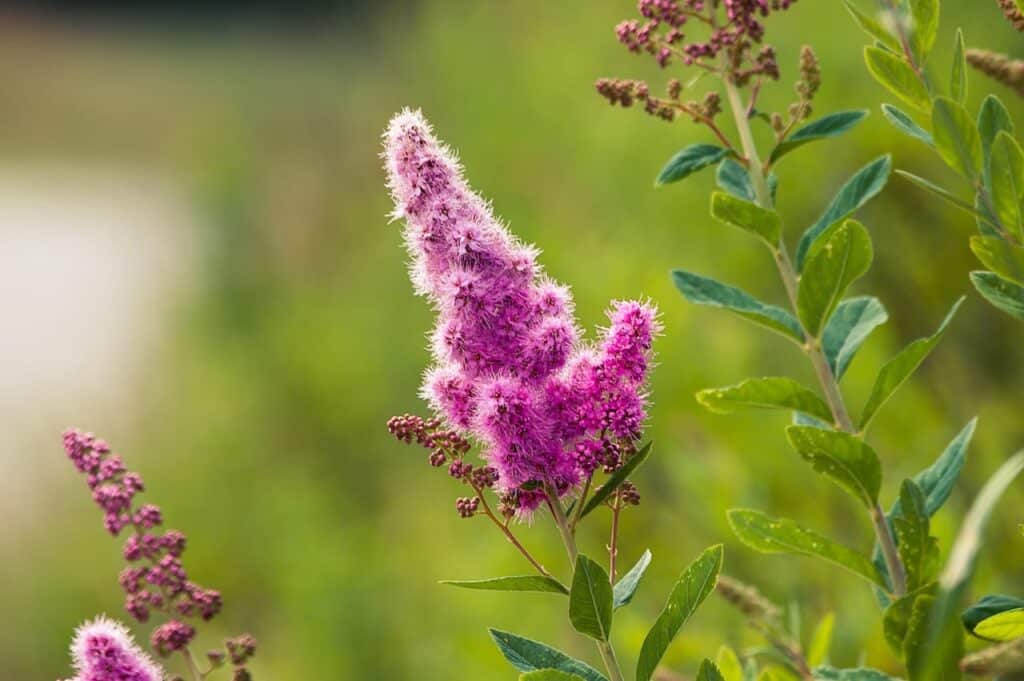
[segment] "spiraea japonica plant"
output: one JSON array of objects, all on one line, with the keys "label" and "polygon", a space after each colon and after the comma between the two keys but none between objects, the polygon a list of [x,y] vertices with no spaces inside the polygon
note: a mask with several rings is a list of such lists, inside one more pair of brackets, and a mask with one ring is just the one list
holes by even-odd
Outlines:
[{"label": "spiraea japonica plant", "polygon": [[[397,219],[403,219],[413,287],[431,302],[438,316],[431,346],[435,364],[425,374],[422,391],[433,412],[430,417],[396,416],[387,425],[396,438],[426,448],[430,465],[443,469],[469,491],[455,502],[460,517],[481,520],[499,531],[529,563],[534,574],[446,582],[462,588],[510,591],[541,591],[562,599],[572,627],[595,642],[605,669],[604,673],[549,646],[514,633],[492,630],[491,635],[508,662],[530,680],[623,681],[623,655],[612,647],[614,611],[629,604],[652,557],[647,551],[621,576],[618,559],[619,515],[639,501],[639,493],[629,478],[651,453],[651,443],[642,444],[652,343],[661,328],[653,305],[634,301],[614,302],[608,312],[609,324],[594,343],[584,340],[575,322],[571,291],[544,276],[533,247],[522,244],[496,219],[488,205],[469,188],[451,151],[437,140],[420,112],[405,111],[395,117],[386,131],[384,159]],[[637,655],[635,680],[650,680],[673,637],[713,588],[722,562],[722,546],[711,546],[684,570]],[[568,569],[548,570],[525,546],[520,519],[554,522],[568,556]],[[577,546],[577,528],[600,513],[611,515],[606,561]]]},{"label": "spiraea japonica plant", "polygon": [[[888,315],[880,298],[848,293],[873,262],[873,245],[867,228],[851,216],[886,186],[892,165],[887,155],[869,162],[840,188],[813,224],[804,228],[792,252],[787,245],[787,230],[774,202],[780,186],[773,170],[807,144],[837,137],[853,128],[868,112],[860,110],[825,113],[808,122],[822,77],[812,48],[801,50],[794,102],[782,113],[760,108],[761,91],[781,78],[775,51],[765,43],[766,21],[792,3],[777,0],[639,0],[640,17],[622,22],[615,33],[632,53],[651,55],[661,67],[677,69],[660,96],[644,81],[602,78],[595,83],[599,94],[616,106],[639,106],[659,119],[694,121],[708,130],[710,141],[691,144],[672,156],[656,179],[657,186],[677,182],[713,165],[720,190],[711,196],[711,216],[723,224],[745,231],[768,250],[777,270],[787,305],[774,305],[710,277],[682,270],[672,271],[673,283],[690,303],[726,310],[789,339],[808,359],[818,382],[815,390],[788,377],[751,378],[729,386],[701,391],[696,398],[707,408],[720,414],[772,408],[794,413],[785,435],[795,452],[818,473],[847,492],[875,535],[874,547],[855,548],[840,543],[800,522],[751,509],[732,509],[727,517],[739,540],[756,551],[817,557],[860,576],[876,594],[887,640],[902,658],[910,679],[955,678],[962,641],[955,610],[973,570],[982,527],[996,499],[1024,465],[1022,455],[1010,458],[980,493],[944,566],[939,545],[930,532],[930,520],[947,499],[964,464],[976,422],[967,423],[929,467],[899,485],[899,493],[888,503],[882,491],[883,459],[869,442],[869,429],[884,405],[941,341],[963,300],[957,300],[932,333],[911,343],[880,367],[873,387],[859,413],[850,409],[840,381],[861,346]],[[718,590],[741,608],[772,645],[766,666],[786,678],[879,679],[886,675],[869,668],[839,669],[821,664],[820,645],[831,625],[826,621],[808,652],[752,588],[722,579]],[[976,130],[971,145],[963,142],[961,108],[963,56],[954,77],[955,99],[936,100],[942,143],[891,106],[885,113],[906,131],[937,145],[951,163],[959,161],[985,197],[987,182],[1007,182],[1007,204],[1019,205],[1021,184],[1016,182],[1017,151],[1006,152],[1010,178],[998,181],[981,172],[982,145]],[[931,39],[919,32],[897,42],[878,28],[882,45],[868,48],[869,63],[899,64],[910,100],[928,109],[913,58]],[[989,102],[987,110],[1001,149],[1018,149],[1006,131],[1011,126],[1003,108]],[[690,88],[711,78],[719,85],[699,98],[686,96]],[[722,675],[739,677],[732,653],[719,657]],[[1006,240],[1012,233],[997,223],[992,210],[988,235]],[[755,126],[764,125],[771,144],[759,149]],[[862,23],[875,31],[876,24],[857,13]],[[723,118],[732,118],[732,136]],[[910,2],[916,9],[932,3]]]},{"label": "spiraea japonica plant", "polygon": [[190,580],[182,559],[187,537],[176,529],[161,530],[164,520],[161,508],[150,503],[138,503],[137,496],[145,491],[142,476],[127,468],[124,461],[104,440],[78,430],[68,430],[64,435],[64,450],[74,466],[85,478],[94,502],[103,511],[104,527],[114,537],[125,537],[122,553],[126,564],[117,579],[125,594],[124,608],[139,624],[159,620],[149,636],[153,653],[165,661],[176,657],[184,669],[184,677],[162,667],[141,651],[124,625],[102,615],[85,623],[76,632],[71,648],[75,676],[69,681],[196,681],[231,674],[232,681],[251,681],[252,676],[246,665],[255,652],[255,640],[249,633],[227,639],[222,646],[206,653],[204,662],[200,663],[193,651],[197,634],[195,622],[208,622],[222,610],[221,592],[206,588]]}]

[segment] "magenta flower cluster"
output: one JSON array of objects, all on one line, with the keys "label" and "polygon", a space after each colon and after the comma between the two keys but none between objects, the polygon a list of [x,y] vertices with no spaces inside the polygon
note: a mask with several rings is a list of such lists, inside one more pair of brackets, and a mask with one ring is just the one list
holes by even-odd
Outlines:
[{"label": "magenta flower cluster", "polygon": [[144,490],[142,478],[136,473],[127,470],[121,457],[113,453],[105,441],[78,430],[68,430],[64,436],[65,451],[78,470],[84,474],[95,502],[104,512],[104,525],[112,535],[117,536],[126,528],[132,531],[125,541],[122,555],[129,564],[120,574],[119,581],[126,595],[125,608],[138,622],[147,622],[153,610],[164,613],[171,620],[154,630],[151,641],[153,648],[163,655],[185,648],[195,635],[195,629],[177,618],[199,618],[210,621],[222,608],[220,592],[204,588],[190,581],[181,559],[186,543],[185,534],[175,530],[157,531],[164,521],[159,507],[149,504],[136,504],[136,495]]},{"label": "magenta flower cluster", "polygon": [[127,629],[121,624],[105,617],[99,617],[84,624],[77,630],[71,646],[72,659],[76,675],[69,681],[163,681],[166,675],[153,660],[139,649]]},{"label": "magenta flower cluster", "polygon": [[412,259],[411,276],[418,293],[429,298],[438,313],[432,344],[435,366],[426,374],[422,394],[451,425],[482,442],[486,460],[497,472],[497,489],[513,496],[520,511],[530,511],[542,502],[545,486],[565,495],[594,470],[615,442],[637,440],[645,414],[645,383],[653,339],[660,329],[653,307],[639,302],[614,302],[609,313],[610,325],[595,348],[581,342],[569,289],[546,278],[537,262],[537,250],[516,240],[495,218],[487,203],[470,190],[452,153],[440,144],[419,112],[405,111],[394,118],[385,134],[384,159],[395,207],[394,217],[406,220],[405,240]]}]

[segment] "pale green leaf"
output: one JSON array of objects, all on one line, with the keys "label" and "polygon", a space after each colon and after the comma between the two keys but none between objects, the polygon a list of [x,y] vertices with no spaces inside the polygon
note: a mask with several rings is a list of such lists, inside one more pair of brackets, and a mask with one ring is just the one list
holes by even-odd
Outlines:
[{"label": "pale green leaf", "polygon": [[857,668],[839,669],[829,666],[818,666],[811,671],[814,679],[820,681],[899,681],[899,680],[875,669],[861,667]]},{"label": "pale green leaf", "polygon": [[979,260],[987,267],[1002,278],[1018,285],[1024,286],[1024,249],[1011,245],[999,237],[977,236],[971,236],[970,243],[971,249]]},{"label": "pale green leaf", "polygon": [[946,163],[965,177],[972,180],[980,178],[983,162],[982,146],[979,130],[974,120],[962,105],[948,98],[937,97],[932,108],[932,128],[937,150]]},{"label": "pale green leaf", "polygon": [[847,299],[841,302],[826,326],[822,335],[822,349],[837,380],[841,379],[856,353],[872,331],[888,319],[886,311],[878,299],[864,296]]},{"label": "pale green leaf", "polygon": [[1001,224],[1012,234],[1020,236],[1022,232],[1022,209],[1021,200],[1024,196],[1024,153],[1014,138],[1008,132],[1000,131],[996,136],[990,151],[988,181],[995,214]]},{"label": "pale green leaf", "polygon": [[951,98],[960,104],[964,104],[967,96],[967,86],[965,52],[964,40],[962,30],[958,28],[955,35],[950,87]]},{"label": "pale green leaf", "polygon": [[780,409],[800,411],[827,421],[833,419],[829,408],[820,397],[794,380],[787,377],[766,377],[747,379],[738,384],[721,388],[706,389],[697,393],[697,400],[704,406],[712,411],[725,414],[756,409]]},{"label": "pale green leaf", "polygon": [[862,30],[875,40],[895,51],[901,51],[902,48],[898,39],[889,32],[877,21],[859,9],[849,0],[844,0],[846,7]]},{"label": "pale green leaf", "polygon": [[1012,118],[1005,106],[997,96],[990,94],[983,99],[978,118],[978,126],[984,153],[987,155],[998,132],[1005,131],[1010,134],[1014,134],[1014,126]]},{"label": "pale green leaf", "polygon": [[881,483],[881,467],[877,453],[861,439],[851,434],[839,431],[828,431],[810,426],[794,426],[787,427],[787,435],[793,447],[806,460],[811,463],[815,471],[823,474],[852,495],[868,508],[873,508],[878,499]]},{"label": "pale green leaf", "polygon": [[797,303],[799,317],[809,335],[817,337],[852,283],[865,274],[869,268],[873,257],[873,251],[870,237],[866,229],[856,220],[847,220],[842,223],[831,227],[816,240],[809,250],[799,285]]},{"label": "pale green leaf", "polygon": [[771,248],[777,248],[781,234],[781,219],[778,213],[772,210],[762,208],[754,203],[737,198],[724,192],[714,192],[711,199],[711,212],[712,216],[723,223],[740,229],[754,235],[762,240]]},{"label": "pale green leaf", "polygon": [[672,275],[674,284],[687,300],[692,303],[725,309],[748,320],[777,332],[798,343],[803,344],[803,337],[800,325],[793,316],[781,308],[762,303],[740,289],[723,284],[713,279],[680,270],[673,270]]},{"label": "pale green leaf", "polygon": [[701,143],[687,146],[672,157],[663,168],[656,179],[655,185],[659,186],[679,181],[685,178],[691,174],[720,161],[730,153],[728,149],[710,144]]},{"label": "pale green leaf", "polygon": [[1024,320],[1024,287],[1001,278],[993,272],[979,271],[970,272],[971,282],[982,296],[997,308],[1018,319]]},{"label": "pale green leaf", "polygon": [[889,104],[883,103],[881,106],[884,117],[898,129],[905,134],[924,142],[930,146],[934,146],[934,140],[931,134],[919,125],[906,113],[894,106]]},{"label": "pale green leaf", "polygon": [[835,621],[835,613],[829,612],[822,619],[816,627],[812,635],[810,644],[808,647],[806,655],[807,663],[812,667],[816,667],[828,662],[830,649]]},{"label": "pale green leaf", "polygon": [[966,630],[974,635],[976,627],[983,621],[1004,612],[1024,609],[1024,599],[1001,594],[991,594],[984,597],[966,609],[962,614],[961,619]]},{"label": "pale green leaf", "polygon": [[989,227],[995,234],[994,222],[991,216],[987,215],[980,209],[960,199],[945,189],[925,179],[902,170],[896,170],[895,173],[931,193],[943,199],[953,205],[975,216],[979,223],[989,225]]},{"label": "pale green leaf", "polygon": [[744,670],[737,655],[733,649],[726,645],[722,645],[719,649],[716,658],[716,667],[720,672],[725,681],[744,681]]},{"label": "pale green leaf", "polygon": [[877,81],[910,106],[925,112],[929,111],[931,107],[931,101],[930,96],[926,88],[904,57],[878,47],[869,46],[864,49],[865,60],[868,68]]},{"label": "pale green leaf", "polygon": [[500,591],[541,592],[568,594],[569,590],[556,579],[539,575],[527,575],[523,576],[512,576],[475,580],[444,580],[439,583],[466,589]]},{"label": "pale green leaf", "polygon": [[619,608],[629,603],[632,599],[645,572],[651,561],[652,556],[650,550],[645,550],[641,557],[631,569],[614,585],[613,592],[613,603],[615,608]]},{"label": "pale green leaf", "polygon": [[992,616],[978,623],[973,632],[977,636],[986,640],[1004,642],[1024,637],[1024,608],[1007,611]]},{"label": "pale green leaf", "polygon": [[909,0],[909,4],[913,26],[912,42],[914,52],[921,64],[925,63],[936,39],[939,23],[939,0]]},{"label": "pale green leaf", "polygon": [[563,671],[552,669],[544,669],[522,673],[519,677],[519,681],[583,681],[582,677]]},{"label": "pale green leaf", "polygon": [[538,670],[554,669],[576,675],[587,681],[608,681],[603,675],[592,667],[542,643],[513,634],[491,628],[489,632],[499,649],[510,664],[521,672],[530,672]]},{"label": "pale green leaf", "polygon": [[768,162],[773,164],[781,157],[807,143],[818,140],[836,137],[850,130],[869,113],[865,110],[853,110],[833,113],[816,120],[798,129],[773,149]]}]

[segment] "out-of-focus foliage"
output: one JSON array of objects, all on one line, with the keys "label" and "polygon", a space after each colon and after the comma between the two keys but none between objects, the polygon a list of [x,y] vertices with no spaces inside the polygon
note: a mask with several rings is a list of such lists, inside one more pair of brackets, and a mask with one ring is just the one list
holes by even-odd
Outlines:
[{"label": "out-of-focus foliage", "polygon": [[[379,135],[390,115],[405,105],[424,107],[444,138],[455,144],[475,182],[523,238],[543,244],[546,271],[573,285],[583,326],[601,322],[603,300],[650,295],[665,313],[649,430],[656,452],[636,477],[644,502],[623,517],[620,559],[629,566],[649,547],[654,557],[644,583],[666,585],[702,547],[725,540],[725,571],[756,583],[773,599],[799,599],[807,623],[837,613],[831,664],[852,667],[862,646],[879,669],[895,669],[867,586],[816,561],[757,555],[733,538],[723,510],[742,505],[815,520],[815,529],[862,546],[871,529],[793,453],[781,432],[786,416],[768,413],[721,417],[698,407],[694,393],[753,374],[810,376],[803,357],[779,336],[750,332],[744,321],[684,304],[666,274],[671,266],[715,274],[772,303],[784,296],[756,243],[708,217],[711,174],[655,190],[650,182],[669,155],[705,137],[699,128],[612,109],[592,92],[593,79],[606,75],[654,76],[651,65],[624,52],[611,28],[632,9],[629,1],[454,3],[391,3],[309,36],[245,30],[10,22],[0,41],[0,157],[8,165],[60,161],[138,164],[163,172],[187,189],[200,220],[195,280],[180,283],[190,294],[138,391],[135,409],[108,423],[80,424],[110,437],[141,472],[172,525],[188,532],[190,569],[202,582],[223,589],[227,608],[213,630],[251,629],[261,643],[255,677],[287,681],[317,678],[512,678],[485,628],[528,632],[594,664],[591,646],[568,627],[561,600],[455,590],[436,582],[521,572],[520,557],[480,522],[459,520],[453,509],[458,487],[383,429],[388,415],[424,409],[416,395],[431,311],[409,291],[398,227],[387,223],[388,202],[379,165]],[[56,678],[66,672],[66,641],[75,625],[97,612],[120,612],[119,547],[106,536],[79,479],[59,464],[62,423],[54,423],[52,449],[18,453],[17,465],[45,467],[27,496],[31,507],[0,539],[4,576],[0,583],[0,669],[10,678]],[[978,432],[961,482],[931,527],[947,547],[973,491],[1023,439],[1024,342],[1019,323],[992,310],[972,293],[942,343],[873,424],[871,440],[885,464],[888,490],[932,461],[962,424],[979,415]],[[971,218],[894,179],[861,216],[873,229],[876,262],[858,289],[879,293],[892,319],[868,340],[845,378],[849,394],[866,400],[879,364],[909,341],[931,332],[954,298],[969,291]],[[779,209],[788,225],[813,224],[844,179],[873,158],[891,150],[902,167],[940,177],[932,151],[894,131],[877,109],[886,96],[864,73],[860,35],[836,3],[806,1],[772,20],[781,67],[794,69],[800,44],[815,45],[823,70],[821,110],[870,108],[871,116],[826,151],[810,147],[780,166]],[[1018,483],[993,519],[975,583],[977,594],[1014,591],[1024,574],[1017,514],[1024,496]],[[664,659],[689,674],[724,641],[738,648],[752,641],[735,612],[711,598]],[[1004,52],[1017,43],[996,8],[949,0],[937,44],[952,44],[952,25]],[[621,657],[635,659],[665,589],[642,589],[615,618]],[[557,536],[541,524],[524,534],[546,565],[566,576]],[[600,547],[603,520],[592,521],[580,542]]]}]

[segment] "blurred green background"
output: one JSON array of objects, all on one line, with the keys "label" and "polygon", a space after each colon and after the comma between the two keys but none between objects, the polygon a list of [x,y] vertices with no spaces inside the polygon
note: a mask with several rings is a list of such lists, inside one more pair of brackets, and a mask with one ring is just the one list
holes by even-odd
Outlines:
[{"label": "blurred green background", "polygon": [[[673,266],[710,274],[774,302],[783,300],[772,263],[755,243],[707,218],[711,172],[655,192],[651,180],[670,154],[709,135],[685,120],[672,125],[608,106],[592,92],[598,76],[648,77],[657,89],[667,76],[615,43],[612,27],[635,12],[630,0],[479,2],[422,1],[347,5],[288,24],[233,12],[150,17],[10,11],[0,21],[0,306],[5,316],[0,369],[4,522],[0,537],[0,678],[51,679],[68,674],[67,643],[76,624],[100,611],[121,617],[120,552],[60,449],[61,430],[75,424],[107,437],[148,482],[147,500],[163,505],[168,524],[190,535],[186,563],[193,578],[225,593],[224,614],[202,630],[201,646],[246,628],[262,643],[253,669],[257,679],[512,679],[486,634],[489,625],[538,638],[593,662],[591,645],[571,631],[558,598],[455,591],[436,581],[524,572],[520,557],[482,520],[458,520],[452,499],[463,490],[427,465],[425,453],[394,443],[383,424],[394,413],[425,411],[416,395],[431,316],[425,301],[413,297],[378,158],[380,135],[390,116],[404,106],[422,107],[440,136],[459,150],[472,183],[521,237],[542,247],[546,272],[574,287],[581,323],[593,329],[612,298],[650,296],[662,309],[667,333],[658,343],[650,428],[656,454],[637,478],[644,502],[624,515],[621,563],[630,564],[648,546],[655,560],[633,605],[616,616],[619,653],[629,667],[676,574],[703,546],[724,540],[727,572],[755,582],[778,603],[799,602],[807,629],[828,610],[838,614],[834,663],[854,665],[863,646],[872,665],[894,670],[870,591],[855,578],[808,559],[756,555],[731,538],[723,511],[740,504],[788,515],[859,546],[870,546],[871,529],[857,507],[795,457],[783,438],[783,415],[714,416],[697,407],[694,391],[758,374],[813,378],[803,358],[782,340],[730,317],[683,304],[666,275]],[[1023,444],[1024,329],[971,295],[944,342],[878,419],[870,440],[883,455],[888,499],[902,479],[928,464],[972,416],[981,418],[964,477],[936,523],[945,547],[972,495],[1003,458]],[[850,173],[884,151],[893,151],[897,165],[952,185],[955,180],[929,151],[894,132],[877,110],[885,95],[863,70],[860,36],[838,2],[804,1],[769,21],[784,77],[764,95],[775,109],[789,102],[798,48],[808,42],[817,48],[825,78],[816,110],[869,107],[874,114],[849,136],[795,152],[781,165],[779,201],[793,243]],[[861,215],[875,237],[876,262],[856,291],[880,295],[892,318],[864,347],[844,383],[850,403],[862,404],[879,364],[908,341],[931,332],[954,299],[968,290],[970,220],[896,179]],[[1022,484],[1016,484],[995,517],[974,593],[1024,591]],[[713,598],[672,647],[665,661],[687,675],[722,642],[752,643],[738,616]],[[969,42],[1019,53],[1019,42],[992,2],[946,1],[940,43],[952,46],[952,27],[963,25]],[[546,565],[566,572],[557,538],[546,522],[521,530]],[[580,539],[590,553],[602,553],[609,518],[596,518]],[[970,99],[975,107],[990,85],[972,74]],[[1023,110],[1011,92],[996,88],[1017,116]]]}]

